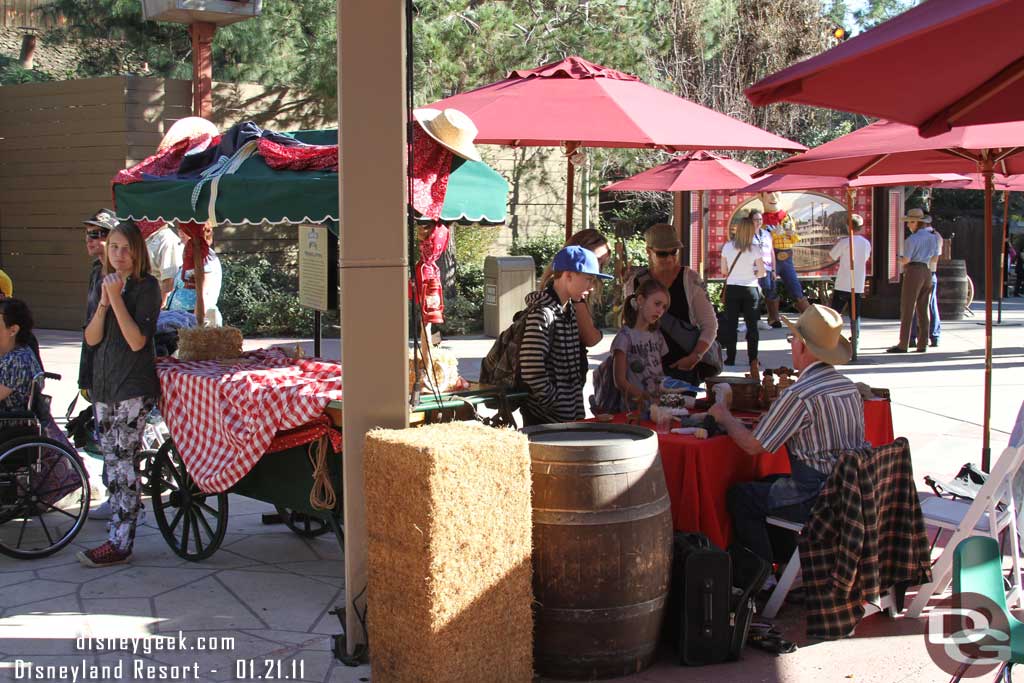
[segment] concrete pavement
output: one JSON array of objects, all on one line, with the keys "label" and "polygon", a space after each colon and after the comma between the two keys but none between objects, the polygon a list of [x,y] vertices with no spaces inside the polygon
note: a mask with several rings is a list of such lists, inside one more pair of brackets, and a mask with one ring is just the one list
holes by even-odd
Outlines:
[{"label": "concrete pavement", "polygon": [[[227,539],[214,557],[194,565],[171,554],[151,519],[140,527],[133,564],[100,570],[80,568],[73,552],[96,544],[104,538],[104,523],[90,521],[72,546],[47,559],[31,562],[0,557],[0,658],[8,668],[0,669],[0,680],[30,680],[10,667],[17,658],[45,665],[124,665],[123,680],[132,680],[132,666],[180,666],[181,680],[254,680],[265,660],[281,664],[281,675],[295,673],[310,681],[371,681],[370,667],[348,668],[332,659],[330,635],[341,630],[330,609],[345,602],[341,553],[331,535],[303,540],[282,526],[263,526],[259,516],[271,506],[231,495]],[[940,347],[925,354],[886,355],[884,349],[896,342],[895,321],[864,320],[860,362],[843,370],[854,379],[892,390],[895,433],[910,438],[918,484],[925,473],[948,478],[965,462],[980,459],[984,333],[977,314],[973,319],[945,323]],[[924,646],[925,622],[874,616],[864,620],[851,640],[810,644],[805,637],[801,607],[787,604],[776,620],[787,636],[802,645],[796,654],[774,657],[748,648],[743,662],[685,670],[666,660],[629,681],[868,681],[884,683],[949,680],[929,659]],[[1003,325],[994,329],[993,458],[1004,448],[1024,394],[1024,299],[1009,299],[1004,305]],[[38,331],[46,368],[64,374],[65,380],[48,386],[58,414],[74,395],[79,337],[77,333]],[[478,337],[448,340],[466,377],[474,377],[492,340]],[[785,329],[762,331],[762,367],[789,365]],[[150,637],[138,644],[150,652],[99,651],[87,637]],[[206,640],[204,650],[155,651],[156,638],[181,631],[189,646],[200,646],[199,638],[232,638],[231,642]],[[612,336],[609,332],[591,356],[592,368],[606,355]],[[337,340],[325,342],[325,357],[340,357]],[[248,349],[286,340],[249,340]],[[158,670],[142,670],[143,679],[155,680]],[[745,361],[742,340],[738,357]],[[187,669],[195,664],[198,677]]]}]

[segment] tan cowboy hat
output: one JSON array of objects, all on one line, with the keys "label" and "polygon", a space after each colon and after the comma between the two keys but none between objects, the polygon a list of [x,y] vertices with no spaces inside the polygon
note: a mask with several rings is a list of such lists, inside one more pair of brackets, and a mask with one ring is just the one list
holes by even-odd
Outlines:
[{"label": "tan cowboy hat", "polygon": [[851,343],[841,334],[843,322],[839,313],[828,307],[814,303],[802,312],[795,324],[782,315],[782,320],[796,336],[800,338],[813,355],[822,361],[834,365],[846,364],[852,357],[853,350]]},{"label": "tan cowboy hat", "polygon": [[679,239],[675,227],[669,224],[663,223],[651,225],[644,233],[647,248],[657,251],[667,251],[680,249],[684,246]]},{"label": "tan cowboy hat", "polygon": [[413,116],[428,135],[440,144],[462,158],[477,161],[482,161],[481,157],[473,143],[478,133],[478,129],[470,118],[459,110],[450,108],[443,111],[429,108],[414,109]]},{"label": "tan cowboy hat", "polygon": [[922,209],[918,208],[908,210],[901,220],[905,222],[914,221],[914,222],[925,223],[930,222],[930,216],[927,216]]}]

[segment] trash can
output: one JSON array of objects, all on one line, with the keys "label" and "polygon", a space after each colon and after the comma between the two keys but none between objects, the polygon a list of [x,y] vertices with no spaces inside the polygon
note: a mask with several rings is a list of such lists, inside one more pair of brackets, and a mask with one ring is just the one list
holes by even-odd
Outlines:
[{"label": "trash can", "polygon": [[535,289],[535,266],[532,256],[489,256],[485,258],[484,271],[484,332],[487,336],[496,337],[512,323],[514,314],[524,308],[526,295]]}]

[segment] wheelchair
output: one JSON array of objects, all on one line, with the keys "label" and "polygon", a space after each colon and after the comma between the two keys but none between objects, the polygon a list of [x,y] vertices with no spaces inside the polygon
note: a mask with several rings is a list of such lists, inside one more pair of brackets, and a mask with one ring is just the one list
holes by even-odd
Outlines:
[{"label": "wheelchair", "polygon": [[49,409],[49,397],[41,393],[45,379],[60,380],[60,375],[39,372],[32,380],[28,405],[24,411],[0,413],[0,553],[17,559],[37,559],[51,555],[70,543],[83,527],[88,515],[90,496],[88,475],[76,451],[63,438],[52,419]]}]

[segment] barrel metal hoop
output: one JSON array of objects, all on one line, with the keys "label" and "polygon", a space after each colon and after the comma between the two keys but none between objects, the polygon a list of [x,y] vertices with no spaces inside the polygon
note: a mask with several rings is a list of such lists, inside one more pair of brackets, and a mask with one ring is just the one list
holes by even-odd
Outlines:
[{"label": "barrel metal hoop", "polygon": [[540,606],[536,609],[538,620],[565,623],[588,623],[612,621],[620,622],[629,619],[639,618],[658,611],[664,607],[667,595],[663,594],[651,600],[618,607],[588,609],[552,608]]},{"label": "barrel metal hoop", "polygon": [[656,517],[670,510],[670,499],[666,494],[656,500],[645,504],[630,507],[590,511],[570,510],[547,510],[534,508],[533,519],[534,524],[561,526],[586,525],[606,525],[632,522],[647,518]]},{"label": "barrel metal hoop", "polygon": [[531,467],[532,472],[536,474],[572,476],[579,477],[598,476],[639,472],[645,472],[655,466],[660,470],[661,466],[660,457],[658,451],[646,456],[641,456],[587,464],[576,464],[564,462],[538,461],[533,461]]}]

